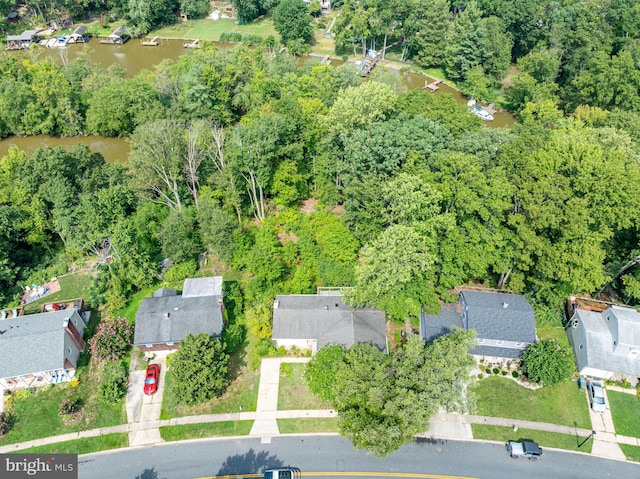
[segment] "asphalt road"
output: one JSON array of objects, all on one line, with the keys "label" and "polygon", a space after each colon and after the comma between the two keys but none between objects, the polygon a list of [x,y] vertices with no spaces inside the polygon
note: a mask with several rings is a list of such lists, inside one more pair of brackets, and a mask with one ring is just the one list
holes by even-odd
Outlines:
[{"label": "asphalt road", "polygon": [[367,477],[381,477],[373,473],[394,473],[394,477],[401,477],[405,474],[418,474],[422,477],[450,478],[505,479],[534,479],[547,478],[576,479],[597,478],[640,479],[640,465],[602,459],[587,455],[546,450],[538,461],[510,458],[503,445],[473,442],[427,440],[405,446],[396,453],[382,460],[353,449],[351,442],[336,436],[273,437],[271,444],[261,444],[260,439],[251,438],[233,439],[213,439],[166,444],[156,446],[85,455],[79,458],[79,479],[191,479],[227,475],[240,475],[260,472],[266,468],[292,466],[300,468],[304,479],[311,476],[309,472],[335,472],[335,477],[347,477],[340,472],[368,472]]}]

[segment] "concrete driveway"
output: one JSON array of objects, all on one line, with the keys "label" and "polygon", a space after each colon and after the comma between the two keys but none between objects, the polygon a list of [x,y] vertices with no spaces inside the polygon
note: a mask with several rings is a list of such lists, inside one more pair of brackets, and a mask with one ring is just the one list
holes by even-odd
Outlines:
[{"label": "concrete driveway", "polygon": [[131,429],[129,433],[129,445],[132,446],[155,444],[162,441],[157,424],[159,424],[166,373],[166,352],[162,352],[155,357],[150,363],[160,365],[160,374],[157,392],[152,396],[145,395],[143,391],[145,374],[145,370],[137,370],[130,373],[130,378],[126,404],[127,406],[127,413]]},{"label": "concrete driveway", "polygon": [[605,413],[596,413],[591,409],[588,392],[585,390],[585,394],[592,426],[592,430],[596,433],[593,439],[592,454],[598,455],[620,460],[625,460],[626,458],[616,441],[616,434],[610,408],[610,404],[607,395],[606,389],[603,388],[607,407]]}]

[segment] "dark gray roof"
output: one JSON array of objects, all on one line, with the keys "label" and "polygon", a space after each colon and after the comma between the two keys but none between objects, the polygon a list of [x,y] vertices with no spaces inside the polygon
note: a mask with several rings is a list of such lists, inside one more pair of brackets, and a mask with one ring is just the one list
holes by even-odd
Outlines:
[{"label": "dark gray roof", "polygon": [[[217,296],[211,296],[191,298],[184,298],[180,296],[149,297],[143,300],[136,316],[134,344],[139,345],[173,342],[179,342],[190,333],[195,335],[203,332],[213,336],[221,335],[223,324],[221,308]],[[164,317],[168,312],[168,318]]]},{"label": "dark gray roof", "polygon": [[[0,377],[10,377],[64,368],[65,350],[64,342],[66,333],[63,327],[64,320],[79,314],[74,310],[55,311],[21,316],[0,321],[0,349]],[[83,320],[78,316],[79,324]]]},{"label": "dark gray roof", "polygon": [[72,36],[81,36],[85,34],[87,30],[86,26],[82,25],[80,26],[78,26],[71,35]]},{"label": "dark gray roof", "polygon": [[217,276],[213,277],[189,278],[185,279],[182,294],[183,298],[210,296],[222,296],[222,276]]},{"label": "dark gray roof", "polygon": [[371,308],[359,308],[353,309],[344,303],[340,295],[331,296],[321,295],[278,295],[274,303],[273,328],[273,339],[316,339],[318,349],[327,344],[341,344],[348,348],[356,343],[370,343],[382,350],[386,351],[386,324],[384,312]]},{"label": "dark gray roof", "polygon": [[478,338],[496,339],[521,342],[532,343],[536,341],[535,321],[533,309],[526,298],[521,295],[502,293],[474,291],[465,290],[460,293],[460,303],[463,309],[463,316],[466,302],[468,321],[467,328],[476,330]]},{"label": "dark gray roof", "polygon": [[462,316],[458,310],[458,303],[444,303],[437,315],[427,315],[421,312],[421,336],[426,341],[431,341],[452,331],[454,327],[463,328]]},{"label": "dark gray roof", "polygon": [[123,36],[126,32],[126,27],[124,26],[120,26],[112,32],[109,36],[110,37],[119,37]]},{"label": "dark gray roof", "polygon": [[469,353],[473,355],[482,356],[490,356],[504,358],[519,359],[522,355],[523,349],[503,348],[491,346],[479,346],[474,348],[470,349]]},{"label": "dark gray roof", "polygon": [[152,296],[155,297],[160,297],[177,296],[178,294],[177,290],[168,288],[162,288],[153,292]]}]

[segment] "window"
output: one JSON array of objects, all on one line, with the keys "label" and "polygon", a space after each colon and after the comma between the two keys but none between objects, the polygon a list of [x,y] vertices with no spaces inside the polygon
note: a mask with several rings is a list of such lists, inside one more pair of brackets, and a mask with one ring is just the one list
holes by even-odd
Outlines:
[{"label": "window", "polygon": [[524,343],[522,342],[516,342],[515,345],[515,347],[520,347],[524,346]]},{"label": "window", "polygon": [[478,343],[481,344],[483,344],[485,341],[485,339],[478,339]]},{"label": "window", "polygon": [[77,327],[78,321],[77,323],[77,318],[74,317],[73,320],[74,325],[76,325]]},{"label": "window", "polygon": [[67,351],[68,349],[68,354],[71,354],[72,352],[71,348],[69,346],[68,348]]},{"label": "window", "polygon": [[496,343],[498,345],[503,345],[504,343],[504,341],[502,340],[497,340]]},{"label": "window", "polygon": [[579,350],[583,350],[583,344],[580,344],[579,346]]},{"label": "window", "polygon": [[144,346],[149,348],[153,347],[153,344],[144,344],[146,345]]},{"label": "window", "polygon": [[175,345],[174,344],[173,342],[167,342],[166,345],[171,346]]},{"label": "window", "polygon": [[613,341],[613,345],[616,346],[617,344],[617,340],[614,339]]}]

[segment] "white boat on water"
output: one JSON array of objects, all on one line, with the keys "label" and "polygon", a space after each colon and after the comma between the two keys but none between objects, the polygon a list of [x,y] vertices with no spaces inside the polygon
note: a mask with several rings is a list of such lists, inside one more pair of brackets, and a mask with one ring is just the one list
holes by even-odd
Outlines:
[{"label": "white boat on water", "polygon": [[63,35],[61,36],[59,36],[57,40],[57,46],[60,47],[66,47],[69,41],[69,36]]},{"label": "white boat on water", "polygon": [[488,111],[481,107],[483,106],[476,105],[474,109],[473,107],[472,113],[473,113],[480,118],[485,121],[490,121],[494,120],[494,119],[493,115]]},{"label": "white boat on water", "polygon": [[55,38],[51,38],[46,41],[46,47],[51,48],[53,48],[57,46],[57,43],[58,39],[54,37]]}]

